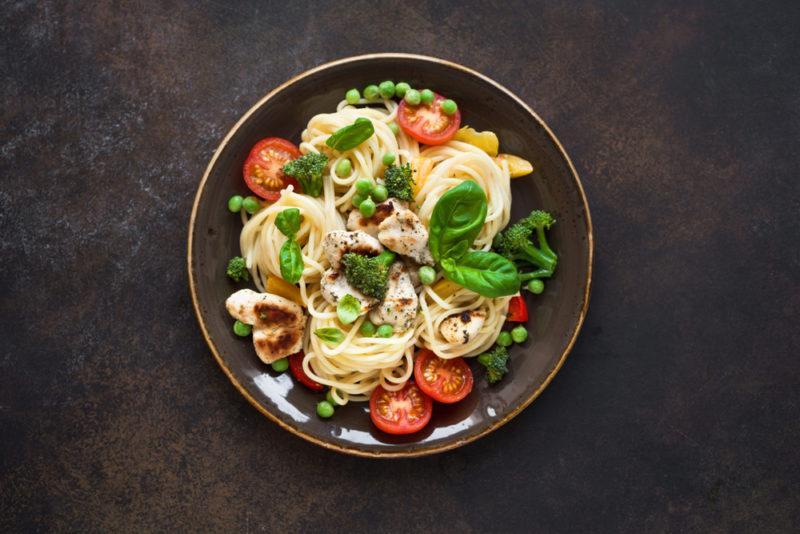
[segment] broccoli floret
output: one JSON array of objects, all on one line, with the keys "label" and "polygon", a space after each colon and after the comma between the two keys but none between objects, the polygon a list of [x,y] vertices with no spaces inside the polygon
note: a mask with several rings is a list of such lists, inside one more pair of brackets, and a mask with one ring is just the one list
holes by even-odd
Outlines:
[{"label": "broccoli floret", "polygon": [[246,266],[245,260],[241,256],[236,256],[229,260],[226,273],[228,277],[237,282],[244,280],[248,281],[250,278],[249,272]]},{"label": "broccoli floret", "polygon": [[375,257],[364,256],[356,253],[347,253],[343,255],[342,262],[346,279],[354,287],[366,295],[383,301],[387,289],[389,268],[394,260],[395,254],[388,250]]},{"label": "broccoli floret", "polygon": [[392,165],[388,167],[384,173],[383,180],[389,196],[400,200],[413,201],[413,196],[412,185],[414,181],[412,177],[412,170],[410,164],[406,163],[405,165],[401,166]]},{"label": "broccoli floret", "polygon": [[[520,281],[524,282],[536,278],[548,278],[552,276],[557,264],[557,255],[550,247],[547,241],[545,232],[557,221],[548,213],[540,210],[535,210],[525,218],[517,222],[495,237],[494,244],[495,251],[516,263],[520,274]],[[527,272],[523,272],[523,267],[530,265],[537,269]],[[535,232],[538,248],[532,241]]]},{"label": "broccoli floret", "polygon": [[290,161],[284,165],[283,169],[284,173],[295,178],[299,183],[302,188],[304,194],[314,197],[318,197],[322,194],[323,184],[322,176],[328,161],[328,157],[323,154],[311,152],[295,160]]},{"label": "broccoli floret", "polygon": [[478,357],[478,362],[486,368],[486,375],[488,383],[493,384],[501,380],[508,371],[507,362],[509,356],[507,348],[496,344],[490,352],[482,354]]}]

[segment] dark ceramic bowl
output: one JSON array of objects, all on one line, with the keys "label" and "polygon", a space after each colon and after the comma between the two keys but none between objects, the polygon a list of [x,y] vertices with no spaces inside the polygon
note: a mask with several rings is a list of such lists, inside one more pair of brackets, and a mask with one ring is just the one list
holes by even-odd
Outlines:
[{"label": "dark ceramic bowl", "polygon": [[[214,356],[233,384],[258,410],[284,428],[318,445],[349,454],[380,457],[424,455],[457,447],[485,435],[510,420],[537,397],[561,367],[576,338],[587,309],[590,287],[593,249],[592,230],[587,202],[579,178],[565,151],[548,127],[525,103],[491,79],[462,66],[434,58],[403,54],[374,54],[335,61],[303,73],[270,92],[241,118],[221,143],[208,166],[197,193],[190,221],[188,248],[190,290],[200,327]],[[225,277],[226,261],[239,253],[238,238],[242,223],[225,209],[228,196],[247,193],[240,172],[251,145],[265,136],[281,136],[296,142],[311,116],[333,110],[348,88],[365,86],[385,79],[404,80],[416,87],[427,86],[454,99],[462,112],[462,123],[498,133],[502,151],[522,156],[534,163],[535,174],[512,181],[512,222],[537,207],[551,211],[559,221],[550,232],[551,243],[560,256],[557,272],[542,296],[528,296],[530,340],[511,349],[510,372],[499,384],[489,387],[480,368],[472,362],[476,377],[474,391],[464,400],[454,405],[435,404],[431,423],[418,434],[398,437],[385,434],[371,425],[367,403],[354,403],[336,410],[335,417],[324,421],[315,415],[315,404],[323,397],[294,382],[289,373],[279,375],[259,361],[249,340],[238,339],[231,330],[232,320],[224,308],[224,300],[237,288]]]}]

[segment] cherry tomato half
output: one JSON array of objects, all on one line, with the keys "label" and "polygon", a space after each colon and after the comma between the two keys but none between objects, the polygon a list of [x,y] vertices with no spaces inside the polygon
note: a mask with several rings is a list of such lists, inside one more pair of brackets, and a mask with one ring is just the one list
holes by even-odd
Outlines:
[{"label": "cherry tomato half", "polygon": [[511,298],[509,304],[507,321],[512,322],[528,322],[528,312],[525,299],[522,296],[518,295]]},{"label": "cherry tomato half", "polygon": [[280,190],[291,184],[295,184],[295,190],[299,189],[298,184],[294,179],[285,175],[283,171],[284,164],[291,160],[299,158],[301,154],[298,148],[291,142],[282,138],[270,137],[258,141],[252,148],[243,166],[243,174],[246,184],[252,192],[260,197],[272,202],[280,198]]},{"label": "cherry tomato half", "polygon": [[305,372],[302,365],[304,357],[304,353],[301,349],[301,351],[290,356],[289,357],[289,366],[292,374],[296,380],[305,386],[315,391],[323,391],[324,386],[311,379]]},{"label": "cherry tomato half", "polygon": [[460,111],[457,110],[454,114],[449,116],[442,112],[440,104],[446,99],[440,95],[436,94],[434,100],[430,105],[422,104],[415,106],[411,106],[403,100],[400,102],[397,117],[399,125],[406,133],[421,143],[428,145],[437,145],[445,143],[454,137],[460,126]]},{"label": "cherry tomato half", "polygon": [[433,400],[444,403],[454,403],[460,401],[469,394],[473,386],[473,375],[469,366],[462,358],[444,359],[427,349],[423,349],[417,352],[414,370],[415,382],[424,393],[430,396]]},{"label": "cherry tomato half", "polygon": [[411,434],[423,429],[430,420],[432,413],[432,401],[430,397],[421,391],[419,387],[412,381],[408,381],[403,388],[397,391],[388,391],[379,385],[373,392],[370,401],[370,416],[376,427],[389,434]]}]

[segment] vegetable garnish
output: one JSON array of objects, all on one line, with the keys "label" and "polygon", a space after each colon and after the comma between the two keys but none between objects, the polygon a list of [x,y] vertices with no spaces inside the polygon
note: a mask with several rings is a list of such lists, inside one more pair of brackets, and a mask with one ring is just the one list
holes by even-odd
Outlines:
[{"label": "vegetable garnish", "polygon": [[276,215],[275,223],[276,227],[288,238],[283,244],[279,252],[280,271],[283,279],[291,284],[299,282],[305,267],[300,246],[296,239],[296,233],[300,230],[301,223],[300,210],[297,208],[287,208]]},{"label": "vegetable garnish", "polygon": [[293,177],[298,181],[303,193],[313,197],[318,197],[322,194],[323,186],[322,175],[329,159],[323,154],[310,152],[297,159],[290,161],[283,166],[283,170],[285,174]]},{"label": "vegetable garnish", "polygon": [[235,256],[229,260],[226,272],[227,276],[236,282],[247,281],[251,278],[247,269],[245,260],[240,256]]},{"label": "vegetable garnish", "polygon": [[361,313],[361,302],[350,294],[346,294],[337,302],[337,317],[342,324],[349,324],[355,322]]},{"label": "vegetable garnish", "polygon": [[454,134],[454,140],[461,141],[470,144],[479,148],[485,152],[490,156],[494,157],[498,155],[499,145],[499,141],[497,136],[494,132],[488,131],[483,131],[479,132],[468,126],[464,126]]},{"label": "vegetable garnish", "polygon": [[522,296],[518,295],[513,297],[509,302],[508,315],[507,322],[521,322],[523,323],[528,321],[528,313],[526,301]]},{"label": "vegetable garnish", "polygon": [[413,192],[412,188],[413,184],[411,164],[407,163],[403,166],[389,165],[384,173],[383,179],[389,197],[396,198],[400,200],[413,201]]},{"label": "vegetable garnish", "polygon": [[291,183],[296,183],[293,179],[287,178],[282,167],[290,160],[299,158],[301,154],[297,147],[289,141],[281,138],[269,137],[257,142],[253,147],[243,166],[243,176],[247,186],[258,196],[272,202],[276,201],[280,196],[279,192]]},{"label": "vegetable garnish", "polygon": [[356,147],[371,137],[374,133],[374,127],[371,120],[362,117],[358,119],[351,125],[340,128],[327,139],[326,145],[335,150],[342,151],[350,150]]},{"label": "vegetable garnish", "polygon": [[304,352],[302,351],[289,356],[289,368],[294,378],[303,385],[315,391],[323,391],[324,386],[313,380],[305,373],[303,366]]},{"label": "vegetable garnish", "polygon": [[380,300],[384,298],[387,289],[389,268],[396,257],[393,252],[387,250],[375,257],[369,257],[354,253],[347,253],[343,255],[342,260],[346,279],[351,285],[366,295]]},{"label": "vegetable garnish", "polygon": [[425,427],[430,420],[432,413],[432,401],[430,397],[421,391],[419,387],[412,381],[408,381],[399,391],[388,391],[378,384],[370,397],[370,416],[376,427],[385,432],[398,435],[415,433]]},{"label": "vegetable garnish", "polygon": [[491,384],[498,383],[508,371],[507,364],[509,356],[507,349],[497,344],[490,352],[482,354],[478,357],[478,362],[486,368],[486,373],[487,381]]},{"label": "vegetable garnish", "polygon": [[[549,246],[545,232],[556,222],[550,214],[541,210],[534,210],[525,218],[512,225],[495,237],[493,247],[498,253],[515,262],[520,270],[532,267],[536,270],[520,273],[520,280],[524,282],[538,278],[548,278],[552,276],[557,264],[557,255]],[[538,247],[532,242],[534,233],[538,243]]]},{"label": "vegetable garnish", "polygon": [[436,401],[444,403],[454,403],[460,401],[471,392],[473,385],[473,377],[471,369],[462,358],[442,359],[428,349],[420,349],[415,356],[414,375],[416,383],[422,391],[431,397]]},{"label": "vegetable garnish", "polygon": [[344,339],[345,335],[340,329],[333,327],[327,327],[325,328],[320,328],[314,331],[314,334],[318,337],[324,342],[330,345],[335,346],[341,343]]},{"label": "vegetable garnish", "polygon": [[534,171],[533,166],[529,161],[517,156],[509,154],[499,154],[494,160],[499,164],[505,162],[508,166],[510,176],[512,179],[528,175]]},{"label": "vegetable garnish", "polygon": [[442,103],[447,99],[437,94],[430,105],[421,104],[421,95],[418,91],[411,89],[406,92],[404,99],[400,102],[397,114],[397,119],[400,126],[406,133],[421,143],[432,145],[442,144],[453,138],[459,128],[461,119],[460,112],[456,109],[448,115],[442,108]]}]

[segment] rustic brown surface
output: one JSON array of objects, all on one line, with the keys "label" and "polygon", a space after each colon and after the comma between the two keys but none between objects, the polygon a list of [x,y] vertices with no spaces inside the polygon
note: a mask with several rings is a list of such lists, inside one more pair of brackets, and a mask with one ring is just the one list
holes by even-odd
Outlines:
[{"label": "rustic brown surface", "polygon": [[[535,4],[478,2],[462,8],[422,2],[399,5],[353,0],[335,9],[284,3],[191,2],[186,4],[5,2],[2,9],[2,132],[0,142],[0,530],[37,531],[252,531],[345,530],[615,532],[791,532],[800,525],[800,362],[800,287],[798,149],[800,138],[800,4],[733,2]],[[190,308],[185,268],[185,231],[195,187],[216,145],[239,116],[264,93],[293,74],[337,57],[375,51],[407,51],[439,56],[469,65],[510,87],[539,112],[565,144],[583,179],[593,212],[597,242],[594,292],[588,320],[574,352],[547,392],[508,426],[468,447],[430,458],[382,462],[336,455],[297,439],[263,418],[232,388],[206,349]]]}]

